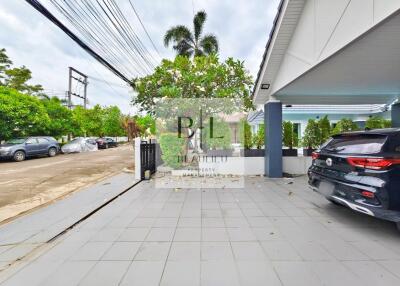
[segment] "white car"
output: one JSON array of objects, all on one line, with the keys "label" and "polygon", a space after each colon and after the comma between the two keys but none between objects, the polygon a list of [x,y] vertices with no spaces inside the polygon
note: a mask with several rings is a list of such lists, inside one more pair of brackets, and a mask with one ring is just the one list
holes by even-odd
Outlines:
[{"label": "white car", "polygon": [[61,147],[61,149],[62,153],[66,154],[67,153],[76,153],[87,152],[98,151],[98,147],[96,142],[95,140],[90,138],[78,137]]}]

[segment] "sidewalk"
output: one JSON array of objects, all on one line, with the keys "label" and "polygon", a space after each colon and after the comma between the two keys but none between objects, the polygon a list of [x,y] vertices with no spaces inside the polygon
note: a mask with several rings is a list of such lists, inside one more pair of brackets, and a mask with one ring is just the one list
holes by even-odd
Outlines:
[{"label": "sidewalk", "polygon": [[132,174],[121,173],[84,190],[75,193],[46,207],[37,210],[30,214],[25,215],[18,218],[9,223],[0,226],[0,270],[4,269],[11,263],[23,257],[78,221],[97,208],[129,187],[133,185],[134,182]]},{"label": "sidewalk", "polygon": [[212,286],[291,285],[372,285],[400,285],[400,236],[394,225],[331,204],[307,188],[305,177],[292,180],[271,180],[260,178],[246,178],[245,189],[196,189],[154,188],[154,181],[141,182],[135,187],[53,242],[45,244],[35,252],[7,270],[0,273],[0,285],[58,286],[63,285],[107,285],[139,286],[162,285],[181,286],[202,285]]}]

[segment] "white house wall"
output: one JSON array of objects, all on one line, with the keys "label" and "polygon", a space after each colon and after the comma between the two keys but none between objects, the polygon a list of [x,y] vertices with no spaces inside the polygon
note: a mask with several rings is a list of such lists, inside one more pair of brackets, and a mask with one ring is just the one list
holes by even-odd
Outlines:
[{"label": "white house wall", "polygon": [[273,94],[314,66],[344,47],[358,37],[395,12],[400,8],[400,0],[307,0],[297,26],[275,79],[271,87],[271,94]]}]

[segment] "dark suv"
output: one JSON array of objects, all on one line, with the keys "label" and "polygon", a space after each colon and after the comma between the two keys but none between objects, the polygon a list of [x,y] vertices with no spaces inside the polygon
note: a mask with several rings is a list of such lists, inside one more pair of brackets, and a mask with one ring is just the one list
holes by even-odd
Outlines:
[{"label": "dark suv", "polygon": [[400,129],[382,129],[377,130],[347,133],[334,136],[312,155],[312,164],[308,172],[310,186],[334,203],[344,205],[356,211],[379,218],[395,222],[400,231]]},{"label": "dark suv", "polygon": [[0,158],[11,159],[18,162],[23,161],[27,157],[42,155],[47,155],[51,157],[55,156],[59,152],[60,148],[59,143],[52,137],[29,137],[12,139],[0,145]]}]

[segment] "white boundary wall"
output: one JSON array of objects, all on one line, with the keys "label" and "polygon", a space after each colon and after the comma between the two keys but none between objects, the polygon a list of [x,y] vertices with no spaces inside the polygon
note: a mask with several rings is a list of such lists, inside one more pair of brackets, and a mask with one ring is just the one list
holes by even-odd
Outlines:
[{"label": "white boundary wall", "polygon": [[[264,157],[228,157],[227,162],[223,163],[208,163],[200,162],[199,168],[211,168],[215,169],[215,173],[219,174],[230,175],[264,175]],[[294,175],[303,175],[307,174],[307,170],[311,165],[312,161],[311,157],[283,157],[283,172]]]}]

